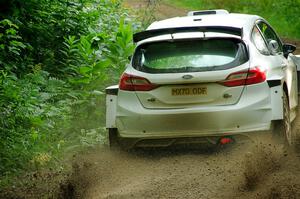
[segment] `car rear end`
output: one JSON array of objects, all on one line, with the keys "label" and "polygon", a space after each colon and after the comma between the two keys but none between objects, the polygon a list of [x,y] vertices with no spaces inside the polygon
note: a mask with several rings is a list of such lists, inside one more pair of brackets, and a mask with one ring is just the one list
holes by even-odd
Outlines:
[{"label": "car rear end", "polygon": [[158,145],[166,145],[183,139],[189,142],[197,141],[202,142],[202,138],[215,142],[221,137],[232,135],[238,135],[258,131],[268,130],[271,124],[272,112],[270,102],[271,96],[269,87],[266,81],[266,71],[258,66],[252,66],[249,57],[248,47],[243,40],[235,35],[221,33],[201,35],[197,38],[186,33],[171,34],[168,40],[164,37],[147,40],[138,44],[131,63],[125,71],[120,80],[116,109],[116,126],[120,138],[134,140],[134,146],[145,146],[158,140]]}]

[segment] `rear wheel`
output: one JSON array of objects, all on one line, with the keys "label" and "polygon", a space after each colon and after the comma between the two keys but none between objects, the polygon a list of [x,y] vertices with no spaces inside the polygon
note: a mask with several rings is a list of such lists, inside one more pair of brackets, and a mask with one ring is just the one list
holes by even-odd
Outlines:
[{"label": "rear wheel", "polygon": [[110,149],[115,149],[119,148],[120,145],[118,136],[118,132],[116,128],[111,128],[109,129],[108,130],[108,137],[109,145]]},{"label": "rear wheel", "polygon": [[108,129],[108,134],[109,148],[112,150],[116,150],[129,151],[129,150],[134,148],[134,143],[136,142],[130,142],[130,140],[123,139],[119,137],[118,129],[116,128],[110,128],[112,129]]},{"label": "rear wheel", "polygon": [[288,146],[292,146],[294,145],[296,141],[296,137],[295,133],[292,129],[290,118],[290,110],[288,97],[286,93],[284,91],[283,93],[283,119],[279,121],[277,121],[275,125],[275,129],[274,129],[276,134],[279,138],[281,142]]}]

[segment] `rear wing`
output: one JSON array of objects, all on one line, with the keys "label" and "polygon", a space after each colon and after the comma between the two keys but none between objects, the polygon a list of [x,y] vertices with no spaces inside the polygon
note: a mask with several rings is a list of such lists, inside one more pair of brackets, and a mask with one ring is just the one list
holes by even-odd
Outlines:
[{"label": "rear wing", "polygon": [[149,38],[167,34],[183,33],[192,32],[213,32],[230,34],[238,36],[243,37],[243,30],[242,28],[223,26],[193,26],[191,27],[180,27],[172,28],[158,29],[148,30],[134,34],[133,36],[133,40],[136,44],[138,42]]}]

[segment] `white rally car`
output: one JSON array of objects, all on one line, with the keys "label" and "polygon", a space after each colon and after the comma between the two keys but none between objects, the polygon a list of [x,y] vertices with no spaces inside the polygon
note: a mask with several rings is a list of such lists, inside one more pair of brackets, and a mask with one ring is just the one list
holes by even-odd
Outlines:
[{"label": "white rally car", "polygon": [[109,134],[110,145],[121,145],[125,148],[155,146],[168,146],[173,144],[209,142],[213,144],[226,143],[233,139],[240,140],[244,136],[248,137],[254,134],[273,131],[289,144],[295,143],[296,135],[291,129],[291,122],[295,119],[298,102],[297,75],[297,68],[294,59],[295,46],[283,43],[274,30],[266,20],[256,15],[236,14],[231,14],[224,10],[192,11],[185,17],[178,17],[155,22],[149,26],[147,30],[134,35],[134,41],[137,45],[131,61],[122,75],[119,85],[108,87],[106,91],[107,97],[107,107],[106,124]]}]

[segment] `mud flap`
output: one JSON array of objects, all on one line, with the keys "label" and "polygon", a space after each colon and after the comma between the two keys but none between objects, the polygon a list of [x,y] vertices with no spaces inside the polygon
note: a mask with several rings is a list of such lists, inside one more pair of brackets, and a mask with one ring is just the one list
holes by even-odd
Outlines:
[{"label": "mud flap", "polygon": [[114,85],[116,86],[113,86],[106,88],[106,128],[116,128],[116,115],[117,101],[118,89],[118,85]]},{"label": "mud flap", "polygon": [[[282,120],[283,118],[283,102],[282,95],[283,97],[283,92],[281,84],[278,86],[274,86],[270,88],[271,92],[271,98],[272,116],[272,120]],[[280,81],[279,79],[278,81]]]}]

